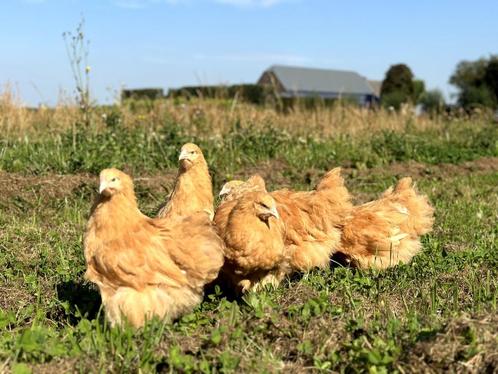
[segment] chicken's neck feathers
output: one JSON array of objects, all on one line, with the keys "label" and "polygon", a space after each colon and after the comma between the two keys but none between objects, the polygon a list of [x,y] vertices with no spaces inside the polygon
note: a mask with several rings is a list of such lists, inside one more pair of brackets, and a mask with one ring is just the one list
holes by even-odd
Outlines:
[{"label": "chicken's neck feathers", "polygon": [[211,178],[205,164],[194,165],[190,170],[181,170],[179,171],[175,185],[169,201],[169,205],[175,204],[175,200],[188,201],[199,196],[205,196],[207,201],[208,200],[212,199],[212,187]]},{"label": "chicken's neck feathers", "polygon": [[105,231],[108,236],[114,233],[119,233],[128,232],[134,225],[145,223],[149,218],[141,213],[137,205],[136,200],[122,194],[117,194],[109,198],[99,197],[92,211],[90,222],[97,231]]}]

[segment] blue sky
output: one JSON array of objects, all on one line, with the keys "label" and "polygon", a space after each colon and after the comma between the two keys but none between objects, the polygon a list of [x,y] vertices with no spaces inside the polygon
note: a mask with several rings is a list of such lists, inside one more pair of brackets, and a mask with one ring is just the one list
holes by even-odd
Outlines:
[{"label": "blue sky", "polygon": [[62,89],[72,95],[74,87],[62,36],[62,32],[74,30],[83,14],[86,21],[86,34],[90,42],[90,56],[92,95],[100,102],[112,101],[120,87],[175,87],[192,84],[255,82],[263,70],[273,63],[352,70],[372,79],[382,79],[390,64],[404,62],[410,66],[417,77],[425,81],[428,88],[441,88],[447,95],[455,90],[447,82],[457,63],[464,59],[472,59],[498,52],[498,1],[421,0],[417,1],[255,0],[0,0],[0,85],[8,82],[18,87],[22,97],[28,104],[55,103]]}]

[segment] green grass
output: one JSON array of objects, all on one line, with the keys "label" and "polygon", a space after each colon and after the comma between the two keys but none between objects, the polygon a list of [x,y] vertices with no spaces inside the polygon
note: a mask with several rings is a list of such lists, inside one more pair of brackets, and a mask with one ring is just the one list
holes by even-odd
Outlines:
[{"label": "green grass", "polygon": [[130,130],[115,124],[99,132],[78,130],[74,133],[69,132],[45,138],[0,139],[0,170],[38,174],[53,172],[58,173],[97,172],[110,165],[128,169],[138,174],[176,168],[179,147],[188,140],[198,143],[205,152],[210,166],[215,175],[226,175],[268,159],[278,159],[299,172],[304,168],[328,169],[332,165],[347,164],[359,167],[370,167],[383,165],[396,161],[412,160],[433,164],[444,162],[461,162],[484,156],[498,156],[498,127],[493,124],[483,124],[473,127],[454,124],[446,129],[422,132],[410,126],[405,133],[386,131],[368,134],[353,138],[349,136],[322,137],[295,137],[283,131],[270,128],[256,131],[236,128],[222,137],[191,138],[173,123],[166,122],[162,128],[152,130],[147,126]]},{"label": "green grass", "polygon": [[[337,266],[325,271],[315,271],[287,279],[280,288],[233,299],[216,288],[208,291],[204,303],[172,325],[153,320],[142,330],[110,328],[103,317],[98,292],[83,280],[82,236],[96,185],[94,177],[84,174],[56,176],[51,173],[71,174],[96,171],[109,165],[126,166],[137,175],[151,178],[137,181],[137,191],[142,209],[151,215],[165,196],[164,181],[156,182],[157,176],[175,167],[179,143],[190,140],[177,129],[153,135],[140,130],[103,133],[77,137],[77,148],[73,149],[70,133],[55,140],[3,140],[0,168],[8,172],[0,176],[0,371],[27,372],[156,372],[301,372],[306,371],[341,372],[399,372],[487,370],[492,373],[497,368],[498,320],[497,307],[498,285],[498,174],[496,170],[438,169],[440,162],[458,162],[497,155],[496,129],[485,127],[462,133],[455,132],[446,137],[412,131],[403,136],[393,133],[383,133],[364,138],[298,139],[271,130],[261,133],[233,133],[222,139],[194,139],[205,148],[217,188],[227,176],[251,173],[266,162],[279,168],[268,175],[270,187],[276,188],[284,184],[299,188],[309,188],[319,173],[339,163],[359,168],[348,179],[348,188],[362,200],[371,199],[396,180],[397,175],[388,168],[390,162],[416,160],[436,169],[416,178],[420,190],[428,194],[436,209],[435,231],[423,238],[423,251],[412,263],[381,272],[356,270]],[[303,170],[317,170],[308,176]]]}]

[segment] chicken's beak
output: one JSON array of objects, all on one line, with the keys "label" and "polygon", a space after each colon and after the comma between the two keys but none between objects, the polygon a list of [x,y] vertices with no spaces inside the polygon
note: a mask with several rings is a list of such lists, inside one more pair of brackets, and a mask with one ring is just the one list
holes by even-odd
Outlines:
[{"label": "chicken's beak", "polygon": [[224,196],[229,194],[231,191],[230,187],[229,187],[225,185],[224,185],[219,193],[218,197],[224,197]]},{"label": "chicken's beak", "polygon": [[101,193],[108,187],[108,183],[106,181],[102,181],[99,186],[99,194],[103,194]]},{"label": "chicken's beak", "polygon": [[185,159],[188,159],[189,157],[189,152],[185,150],[182,150],[180,153],[179,157],[179,161],[181,161]]},{"label": "chicken's beak", "polygon": [[276,208],[277,207],[272,207],[270,210],[270,214],[276,218],[277,219],[281,218],[280,217],[278,212]]}]

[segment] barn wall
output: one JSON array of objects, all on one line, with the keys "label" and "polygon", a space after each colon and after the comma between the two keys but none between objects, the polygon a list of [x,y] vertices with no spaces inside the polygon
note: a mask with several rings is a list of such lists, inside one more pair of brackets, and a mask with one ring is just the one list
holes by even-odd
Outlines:
[{"label": "barn wall", "polygon": [[265,71],[260,78],[257,83],[259,85],[270,86],[274,86],[274,87],[278,93],[280,93],[284,92],[284,88],[276,76],[271,72]]}]

